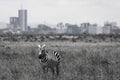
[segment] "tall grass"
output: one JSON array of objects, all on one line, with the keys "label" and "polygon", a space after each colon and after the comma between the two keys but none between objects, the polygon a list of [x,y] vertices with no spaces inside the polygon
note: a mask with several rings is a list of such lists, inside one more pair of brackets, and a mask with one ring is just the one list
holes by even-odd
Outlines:
[{"label": "tall grass", "polygon": [[[38,57],[38,51],[36,47],[34,46],[15,46],[10,49],[8,49],[0,48],[0,80],[119,80],[120,78],[120,46],[118,45],[110,45],[104,46],[100,45],[90,46],[82,44],[84,45],[82,46],[77,47],[75,46],[58,46],[62,49],[61,54],[62,58],[60,66],[60,75],[57,77],[52,75],[50,71],[48,73],[44,74],[43,74],[40,63]],[[49,46],[49,48],[54,49],[55,45],[53,46]]]}]

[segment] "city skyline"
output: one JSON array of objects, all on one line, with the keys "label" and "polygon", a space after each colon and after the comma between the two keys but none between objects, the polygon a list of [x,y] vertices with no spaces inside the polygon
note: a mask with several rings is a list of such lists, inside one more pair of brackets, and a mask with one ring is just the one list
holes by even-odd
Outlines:
[{"label": "city skyline", "polygon": [[[118,0],[110,0],[112,1],[106,0],[1,0],[0,3],[1,14],[0,17],[0,22],[4,22],[8,23],[9,21],[9,17],[13,16],[17,16],[17,10],[22,8],[28,10],[28,23],[42,23],[46,22],[47,23],[56,24],[60,22],[68,23],[77,24],[84,22],[96,23],[100,25],[104,25],[102,24],[106,21],[114,21],[118,23],[119,26],[120,24],[120,20],[119,11],[118,11],[120,8],[120,1]],[[23,4],[23,7],[22,6]]]}]

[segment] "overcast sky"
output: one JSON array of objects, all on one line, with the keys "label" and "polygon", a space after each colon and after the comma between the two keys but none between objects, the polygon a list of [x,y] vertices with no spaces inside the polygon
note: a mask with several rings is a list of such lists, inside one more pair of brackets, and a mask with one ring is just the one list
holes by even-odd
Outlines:
[{"label": "overcast sky", "polygon": [[93,22],[100,24],[104,23],[104,21],[115,21],[119,23],[120,25],[120,0],[0,0],[0,22],[9,22],[9,17],[14,16],[18,16],[18,9],[20,9],[23,4],[23,8],[28,10],[28,23],[41,23],[45,22],[48,23],[55,24],[59,22],[63,22],[65,23],[67,22],[75,24],[76,23],[78,24],[84,22],[90,22],[95,23]]}]

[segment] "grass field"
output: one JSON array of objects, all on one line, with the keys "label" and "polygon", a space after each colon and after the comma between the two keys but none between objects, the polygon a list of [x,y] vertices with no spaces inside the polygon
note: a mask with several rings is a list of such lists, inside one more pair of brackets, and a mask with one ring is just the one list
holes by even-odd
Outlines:
[{"label": "grass field", "polygon": [[[5,44],[11,48],[12,49],[5,49],[4,47],[0,47],[0,80],[119,80],[120,78],[120,43],[113,43],[111,42],[107,43],[101,42],[103,43],[90,43],[78,42],[74,43],[70,42],[59,42],[55,41],[57,42],[44,42],[40,43],[36,42],[11,42],[13,43],[6,42]],[[43,74],[40,63],[38,57],[38,53],[37,44],[44,44],[44,43],[48,46],[45,48],[48,48],[59,51],[62,58],[61,57],[60,71],[60,75],[57,77],[52,75],[50,71],[46,74]]]}]

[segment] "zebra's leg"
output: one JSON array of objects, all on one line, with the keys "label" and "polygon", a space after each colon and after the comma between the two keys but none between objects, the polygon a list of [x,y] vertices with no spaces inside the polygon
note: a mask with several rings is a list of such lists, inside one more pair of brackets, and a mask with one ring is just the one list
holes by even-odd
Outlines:
[{"label": "zebra's leg", "polygon": [[45,73],[45,71],[46,67],[44,66],[41,68],[43,69],[43,73]]},{"label": "zebra's leg", "polygon": [[59,74],[59,65],[56,66],[56,72],[58,76]]},{"label": "zebra's leg", "polygon": [[48,68],[50,67],[48,67],[47,66],[45,70],[47,74],[48,72]]},{"label": "zebra's leg", "polygon": [[54,67],[51,67],[52,74],[54,75],[55,71],[54,72]]}]

